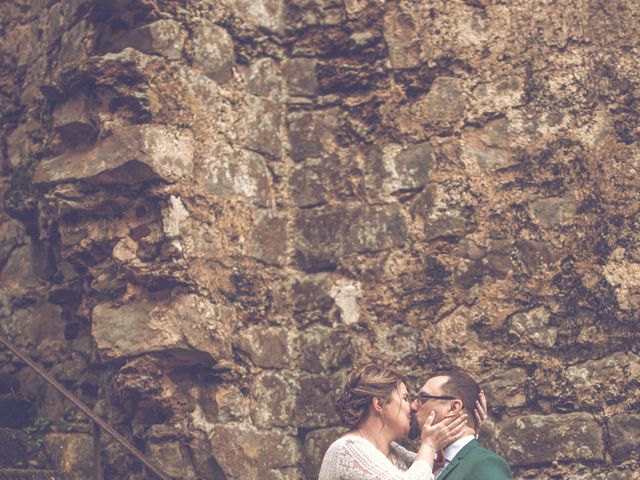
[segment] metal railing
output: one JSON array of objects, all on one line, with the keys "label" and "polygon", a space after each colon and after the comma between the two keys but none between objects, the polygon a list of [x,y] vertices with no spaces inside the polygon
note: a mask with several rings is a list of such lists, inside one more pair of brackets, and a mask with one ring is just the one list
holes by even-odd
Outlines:
[{"label": "metal railing", "polygon": [[15,346],[0,334],[0,343],[2,344],[47,382],[91,419],[93,423],[93,480],[103,480],[100,452],[101,448],[101,430],[105,430],[110,435],[132,455],[138,459],[144,466],[162,480],[175,480],[167,475],[156,465],[104,420],[96,414],[85,404],[81,400],[53,378],[30,358],[30,357]]}]

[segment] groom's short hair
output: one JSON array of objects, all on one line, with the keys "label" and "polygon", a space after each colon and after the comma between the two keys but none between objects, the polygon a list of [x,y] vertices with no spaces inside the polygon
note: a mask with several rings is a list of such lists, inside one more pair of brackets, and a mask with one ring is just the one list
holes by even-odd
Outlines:
[{"label": "groom's short hair", "polygon": [[474,413],[476,406],[475,402],[479,399],[480,389],[479,385],[470,375],[460,368],[453,368],[451,369],[438,371],[431,377],[441,376],[445,376],[449,378],[442,386],[443,393],[447,395],[453,396],[461,400],[468,413],[468,418],[471,425],[477,428],[477,422]]}]

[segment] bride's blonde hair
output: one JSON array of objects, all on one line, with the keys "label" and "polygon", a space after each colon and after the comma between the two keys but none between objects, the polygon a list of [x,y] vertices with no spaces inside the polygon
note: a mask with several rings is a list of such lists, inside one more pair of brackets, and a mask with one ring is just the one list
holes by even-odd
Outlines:
[{"label": "bride's blonde hair", "polygon": [[344,389],[337,401],[337,410],[344,426],[350,429],[356,428],[368,417],[371,407],[371,400],[375,397],[383,398],[385,402],[389,399],[392,393],[401,383],[405,383],[404,377],[396,371],[373,364],[369,364],[351,372],[348,376]]}]

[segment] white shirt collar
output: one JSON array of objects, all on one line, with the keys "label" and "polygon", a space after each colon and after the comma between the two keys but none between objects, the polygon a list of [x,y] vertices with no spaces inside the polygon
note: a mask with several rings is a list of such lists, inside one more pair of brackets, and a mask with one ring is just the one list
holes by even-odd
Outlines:
[{"label": "white shirt collar", "polygon": [[476,438],[474,435],[468,435],[464,436],[448,446],[444,450],[444,456],[447,463],[451,461],[469,442]]}]

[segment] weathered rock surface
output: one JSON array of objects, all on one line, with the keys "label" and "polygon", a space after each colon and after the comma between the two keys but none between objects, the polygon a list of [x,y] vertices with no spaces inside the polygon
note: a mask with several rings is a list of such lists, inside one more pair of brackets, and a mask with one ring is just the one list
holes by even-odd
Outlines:
[{"label": "weathered rock surface", "polygon": [[72,151],[44,161],[39,164],[34,175],[34,184],[50,184],[63,181],[84,180],[101,184],[118,184],[131,185],[151,180],[175,181],[192,175],[193,153],[192,136],[189,132],[169,129],[161,125],[143,125],[126,127],[103,140],[88,150]]},{"label": "weathered rock surface", "polygon": [[235,316],[233,310],[224,306],[212,304],[207,300],[194,295],[182,295],[160,302],[151,302],[147,300],[133,301],[122,305],[102,304],[96,305],[92,312],[93,327],[92,332],[99,356],[104,361],[114,360],[151,352],[178,350],[187,354],[192,353],[196,360],[204,355],[205,359],[216,361],[227,359],[230,355],[230,339]]},{"label": "weathered rock surface", "polygon": [[584,413],[568,413],[570,414],[534,415],[524,416],[510,421],[501,427],[498,439],[502,452],[514,467],[521,466],[543,464],[555,461],[576,461],[583,460],[604,462],[604,444],[602,427],[591,415]]},{"label": "weathered rock surface", "polygon": [[[487,441],[511,461],[517,478],[637,478],[638,342],[637,311],[640,289],[638,74],[640,10],[634,1],[535,2],[374,0],[40,1],[0,1],[0,329],[178,478],[315,479],[324,449],[338,433],[334,399],[350,367],[377,360],[403,371],[413,392],[433,370],[454,365],[468,369],[488,392],[492,423]],[[2,356],[0,374],[15,375],[38,416],[50,418],[56,435],[86,433],[62,398],[44,388],[23,365]],[[107,443],[103,451],[106,477],[139,480],[146,477],[127,456]]]},{"label": "weathered rock surface", "polygon": [[215,426],[210,436],[213,454],[228,479],[237,479],[256,478],[262,475],[273,476],[278,469],[296,464],[300,457],[300,450],[295,439],[276,430],[268,431],[261,431],[243,424],[231,424]]}]

